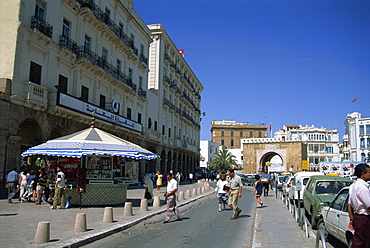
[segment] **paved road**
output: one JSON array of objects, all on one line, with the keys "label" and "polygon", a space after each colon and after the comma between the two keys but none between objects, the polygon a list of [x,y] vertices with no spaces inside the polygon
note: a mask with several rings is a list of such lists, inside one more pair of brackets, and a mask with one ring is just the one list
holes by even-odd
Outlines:
[{"label": "paved road", "polygon": [[256,209],[254,203],[254,197],[251,190],[245,189],[243,197],[239,199],[239,204],[243,210],[238,219],[234,220],[230,220],[232,213],[230,206],[224,211],[218,212],[217,206],[218,202],[215,194],[197,201],[197,204],[189,205],[181,209],[183,217],[183,221],[176,221],[174,216],[173,221],[165,224],[163,222],[164,214],[157,216],[145,221],[141,224],[88,245],[83,246],[89,248],[112,247],[123,247],[127,248],[146,247],[150,248],[163,247],[180,247],[184,248],[201,247],[236,247],[240,248],[245,247],[252,247],[252,242],[254,221],[254,217]]}]

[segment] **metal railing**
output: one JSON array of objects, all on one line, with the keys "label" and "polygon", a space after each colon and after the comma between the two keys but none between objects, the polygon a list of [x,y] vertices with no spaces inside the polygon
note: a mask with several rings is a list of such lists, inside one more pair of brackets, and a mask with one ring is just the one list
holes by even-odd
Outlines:
[{"label": "metal railing", "polygon": [[317,232],[316,239],[315,248],[319,248],[321,243],[321,247],[323,248],[327,248],[326,243],[325,235],[323,230],[319,229]]},{"label": "metal railing", "polygon": [[52,38],[53,30],[53,26],[47,22],[43,19],[37,16],[32,16],[31,23],[31,28],[34,28],[38,30],[43,33],[50,38]]}]

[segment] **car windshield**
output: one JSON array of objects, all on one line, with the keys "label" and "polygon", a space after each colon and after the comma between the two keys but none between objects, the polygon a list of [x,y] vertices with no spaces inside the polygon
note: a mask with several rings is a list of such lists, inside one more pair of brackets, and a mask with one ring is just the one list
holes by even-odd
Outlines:
[{"label": "car windshield", "polygon": [[315,190],[315,194],[336,194],[344,187],[349,186],[353,183],[352,182],[342,181],[318,181],[316,184]]}]

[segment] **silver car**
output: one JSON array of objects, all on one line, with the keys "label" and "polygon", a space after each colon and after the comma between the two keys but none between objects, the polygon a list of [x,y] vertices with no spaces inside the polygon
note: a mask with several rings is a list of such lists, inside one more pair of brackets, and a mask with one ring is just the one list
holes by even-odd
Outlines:
[{"label": "silver car", "polygon": [[352,242],[352,239],[354,231],[348,229],[349,219],[348,209],[349,187],[344,187],[337,195],[334,199],[329,206],[324,206],[321,213],[320,219],[317,225],[318,230],[323,230],[325,234],[327,241],[332,236],[350,247]]}]

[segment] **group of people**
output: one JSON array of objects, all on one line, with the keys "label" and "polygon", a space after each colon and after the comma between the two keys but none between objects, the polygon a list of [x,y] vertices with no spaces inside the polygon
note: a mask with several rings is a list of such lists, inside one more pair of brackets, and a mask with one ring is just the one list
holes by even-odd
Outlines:
[{"label": "group of people", "polygon": [[51,179],[47,175],[44,168],[37,170],[30,170],[26,167],[22,168],[21,172],[19,174],[14,167],[6,176],[6,182],[5,186],[8,190],[8,203],[13,203],[13,199],[15,195],[19,192],[18,200],[21,202],[33,202],[36,204],[41,205],[42,202],[51,204],[54,206],[50,208],[55,210],[60,199],[62,208],[66,207],[66,200],[64,188],[65,186],[65,175],[63,172],[63,166],[57,166],[57,171],[55,183],[55,192],[53,196],[53,190],[50,190],[49,186]]}]

